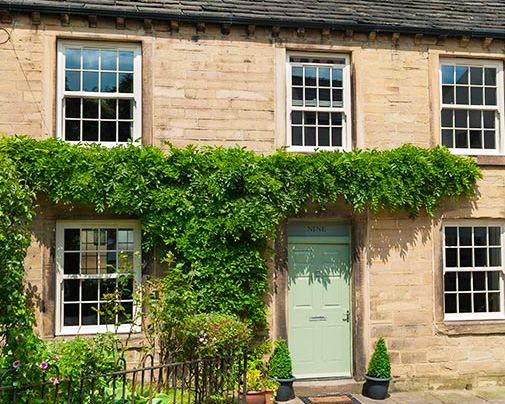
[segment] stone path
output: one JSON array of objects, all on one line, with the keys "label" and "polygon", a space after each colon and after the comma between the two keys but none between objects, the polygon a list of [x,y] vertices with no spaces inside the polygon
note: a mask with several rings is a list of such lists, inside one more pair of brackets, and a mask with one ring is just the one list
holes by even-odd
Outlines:
[{"label": "stone path", "polygon": [[[500,387],[478,388],[474,390],[448,390],[438,391],[416,392],[397,392],[391,393],[390,397],[384,400],[373,400],[365,397],[360,394],[352,394],[363,404],[454,404],[484,404],[488,403],[497,404],[505,404],[505,387]],[[304,404],[300,399],[296,398],[286,404]]]}]

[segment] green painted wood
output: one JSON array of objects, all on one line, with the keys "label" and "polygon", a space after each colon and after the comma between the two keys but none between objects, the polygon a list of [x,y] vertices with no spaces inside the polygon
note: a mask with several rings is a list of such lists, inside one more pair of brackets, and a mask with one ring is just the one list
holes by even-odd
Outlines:
[{"label": "green painted wood", "polygon": [[350,249],[348,243],[319,243],[315,236],[311,242],[300,243],[298,238],[288,240],[288,254],[289,276],[288,284],[289,318],[289,345],[292,356],[294,375],[300,378],[309,377],[350,376],[351,372],[350,285],[351,270],[350,265]]}]

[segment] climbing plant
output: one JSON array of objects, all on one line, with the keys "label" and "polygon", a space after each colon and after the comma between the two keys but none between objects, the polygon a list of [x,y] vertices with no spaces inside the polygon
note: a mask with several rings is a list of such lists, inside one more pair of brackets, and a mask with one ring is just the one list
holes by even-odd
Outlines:
[{"label": "climbing plant", "polygon": [[[21,263],[28,240],[26,225],[31,217],[31,207],[35,194],[45,194],[51,201],[65,204],[86,203],[99,212],[106,210],[115,213],[132,215],[140,219],[143,231],[143,246],[147,250],[160,246],[183,271],[192,272],[192,287],[199,293],[198,311],[218,311],[238,314],[257,324],[264,324],[266,311],[263,297],[266,290],[268,272],[264,252],[280,221],[306,208],[308,201],[312,200],[323,207],[341,198],[358,211],[368,206],[375,212],[381,209],[404,210],[414,217],[423,209],[432,215],[436,206],[444,197],[474,196],[474,183],[482,175],[473,160],[453,155],[446,148],[424,149],[409,145],[387,151],[374,150],[345,152],[323,151],[308,155],[294,154],[281,151],[264,157],[239,147],[230,148],[212,147],[179,149],[169,145],[166,152],[156,147],[131,145],[109,148],[93,145],[72,145],[53,139],[40,141],[24,137],[0,139],[0,155],[4,157],[0,167],[0,210],[11,212],[0,227],[0,241],[9,236],[17,240],[4,260],[16,257],[13,265],[0,268],[4,272],[22,275]],[[10,304],[13,292],[22,295],[20,277],[14,284],[0,284],[0,308]],[[8,223],[18,223],[12,228]]]}]

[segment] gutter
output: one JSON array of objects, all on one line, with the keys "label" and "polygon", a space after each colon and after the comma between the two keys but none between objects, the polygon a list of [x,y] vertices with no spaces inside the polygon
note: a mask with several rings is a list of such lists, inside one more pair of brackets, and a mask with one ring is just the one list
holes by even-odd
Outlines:
[{"label": "gutter", "polygon": [[0,8],[12,12],[34,12],[79,15],[84,16],[93,15],[109,17],[121,17],[125,18],[162,20],[184,22],[203,22],[221,24],[231,24],[265,26],[278,26],[284,28],[304,28],[342,30],[351,30],[365,32],[417,34],[457,37],[467,36],[474,38],[486,38],[505,39],[505,31],[467,30],[459,30],[431,27],[418,27],[398,25],[399,26],[389,25],[361,23],[341,23],[328,21],[296,20],[284,18],[272,18],[237,16],[216,16],[208,12],[189,14],[135,10],[114,9],[94,6],[84,8],[69,4],[65,6],[19,4],[0,0]]}]

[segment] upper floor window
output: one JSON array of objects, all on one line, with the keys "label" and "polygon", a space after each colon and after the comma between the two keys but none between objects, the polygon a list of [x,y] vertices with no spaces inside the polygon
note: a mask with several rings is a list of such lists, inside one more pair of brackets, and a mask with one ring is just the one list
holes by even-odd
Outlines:
[{"label": "upper floor window", "polygon": [[141,66],[140,45],[132,44],[118,44],[91,42],[60,41],[58,45],[58,137],[70,142],[98,142],[105,145],[114,145],[137,140],[141,135]]},{"label": "upper floor window", "polygon": [[503,298],[503,248],[502,225],[479,223],[475,225],[448,225],[444,227],[444,304],[445,320],[504,319]]},{"label": "upper floor window", "polygon": [[492,61],[451,59],[449,60],[442,60],[440,68],[441,80],[441,143],[456,152],[467,154],[495,154],[504,152],[503,141],[503,67],[501,61]]},{"label": "upper floor window", "polygon": [[290,54],[287,66],[287,92],[288,136],[287,143],[289,150],[307,152],[317,149],[326,149],[330,150],[339,149],[346,150],[350,148],[350,89],[349,58],[345,56],[331,56],[317,55],[309,56],[301,54]]},{"label": "upper floor window", "polygon": [[83,334],[117,330],[128,333],[136,316],[136,310],[133,297],[135,282],[139,282],[141,274],[140,265],[140,227],[137,221],[121,221],[117,222],[108,220],[99,222],[89,221],[72,222],[62,221],[57,223],[56,244],[56,260],[57,266],[56,299],[57,315],[56,334]]}]

